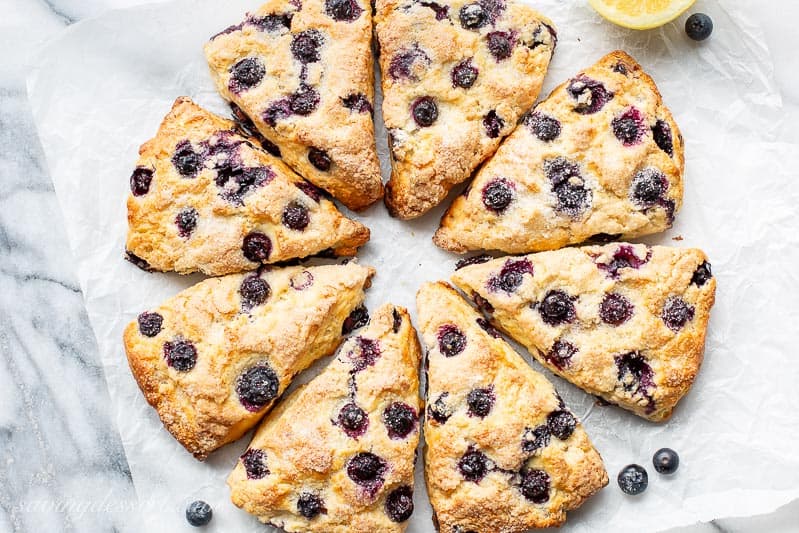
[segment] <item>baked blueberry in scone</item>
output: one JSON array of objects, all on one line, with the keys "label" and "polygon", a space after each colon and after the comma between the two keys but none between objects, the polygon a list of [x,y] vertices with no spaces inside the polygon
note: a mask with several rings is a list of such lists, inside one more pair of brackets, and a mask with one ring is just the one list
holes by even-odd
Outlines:
[{"label": "baked blueberry in scone", "polygon": [[414,465],[420,430],[419,423],[420,407],[418,373],[420,350],[416,334],[405,309],[388,304],[379,308],[367,325],[353,333],[327,368],[309,383],[293,393],[265,418],[228,480],[234,504],[257,516],[260,520],[290,532],[403,532],[413,511]]},{"label": "baked blueberry in scone", "polygon": [[449,284],[439,282],[423,284],[417,295],[419,327],[427,353],[427,406],[424,429],[425,441],[425,476],[437,526],[442,533],[465,533],[523,532],[533,528],[557,526],[565,522],[567,511],[575,509],[609,482],[601,459],[578,420],[566,407],[550,382],[541,374],[533,370]]},{"label": "baked blueberry in scone", "polygon": [[129,229],[127,239],[128,258],[144,269],[185,273],[199,271],[213,276],[255,269],[262,263],[271,263],[304,257],[330,250],[336,255],[354,255],[358,247],[369,240],[369,228],[343,216],[331,201],[321,196],[319,190],[296,174],[282,162],[234,132],[235,123],[208,112],[185,98],[178,98],[153,139],[142,145],[137,165],[130,178],[131,193],[127,201]]},{"label": "baked blueberry in scone", "polygon": [[676,403],[689,391],[702,362],[709,313],[714,301],[716,283],[707,258],[701,250],[619,243],[605,245],[570,248],[516,257],[502,258],[458,269],[451,279],[467,294],[472,294],[483,310],[493,317],[493,323],[529,349],[539,362],[576,386],[652,421],[662,421],[669,418]]},{"label": "baked blueberry in scone", "polygon": [[556,89],[533,109],[480,170],[465,194],[455,199],[443,218],[433,241],[441,247],[458,253],[479,249],[498,249],[512,254],[554,249],[596,238],[629,238],[660,232],[670,227],[682,203],[684,158],[682,137],[654,82],[629,55],[616,50]]},{"label": "baked blueberry in scone", "polygon": [[383,189],[375,144],[372,114],[374,102],[372,49],[372,9],[369,0],[269,0],[239,23],[212,37],[204,48],[212,76],[221,95],[248,116],[258,130],[280,153],[285,162],[309,181],[328,191],[350,209],[363,209],[381,197]]},{"label": "baked blueberry in scone", "polygon": [[557,39],[553,23],[526,5],[510,0],[445,0],[433,2],[414,0],[377,0],[375,25],[380,47],[384,118],[389,135],[392,175],[387,187],[386,204],[393,215],[404,219],[417,218],[440,203],[454,186],[466,180],[479,165],[496,150],[502,138],[512,131],[521,115],[530,108],[539,94]]},{"label": "baked blueberry in scone", "polygon": [[294,376],[316,360],[333,352],[341,341],[346,319],[361,306],[374,269],[351,262],[347,264],[310,267],[262,268],[256,272],[208,279],[183,291],[156,308],[143,313],[125,329],[124,343],[131,370],[147,401],[155,408],[167,430],[195,457],[202,460],[212,451],[239,438],[270,410],[276,398],[287,388]]}]

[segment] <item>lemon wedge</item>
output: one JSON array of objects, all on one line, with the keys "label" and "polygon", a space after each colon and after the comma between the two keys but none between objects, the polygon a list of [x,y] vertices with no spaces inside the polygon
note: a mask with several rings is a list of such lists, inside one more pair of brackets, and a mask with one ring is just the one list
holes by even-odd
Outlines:
[{"label": "lemon wedge", "polygon": [[655,28],[663,25],[675,19],[693,4],[696,0],[589,0],[590,5],[601,15],[608,20],[622,27],[639,30]]}]

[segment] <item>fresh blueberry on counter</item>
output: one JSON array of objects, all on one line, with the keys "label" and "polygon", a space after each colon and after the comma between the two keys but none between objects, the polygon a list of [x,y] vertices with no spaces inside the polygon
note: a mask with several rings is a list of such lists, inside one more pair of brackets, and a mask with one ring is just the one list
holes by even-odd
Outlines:
[{"label": "fresh blueberry on counter", "polygon": [[713,30],[713,23],[711,18],[707,15],[703,13],[694,13],[686,21],[685,26],[685,30],[689,38],[696,41],[702,41],[708,38],[711,34]]},{"label": "fresh blueberry on counter", "polygon": [[199,527],[207,525],[211,521],[213,514],[211,506],[207,503],[201,500],[198,500],[190,503],[186,510],[186,519],[192,526]]},{"label": "fresh blueberry on counter", "polygon": [[647,472],[642,466],[635,464],[630,464],[623,468],[618,475],[617,480],[619,486],[623,492],[629,495],[638,495],[645,491],[648,485],[648,476]]},{"label": "fresh blueberry on counter", "polygon": [[677,471],[680,462],[678,454],[673,450],[669,448],[661,448],[653,455],[653,464],[656,471],[661,474],[668,475],[675,473]]}]

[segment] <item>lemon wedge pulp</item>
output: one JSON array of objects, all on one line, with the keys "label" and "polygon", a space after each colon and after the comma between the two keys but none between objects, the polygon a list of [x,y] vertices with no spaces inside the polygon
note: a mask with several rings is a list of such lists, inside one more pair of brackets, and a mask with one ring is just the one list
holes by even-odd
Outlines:
[{"label": "lemon wedge pulp", "polygon": [[608,20],[622,27],[641,30],[659,27],[675,19],[693,4],[696,0],[589,0],[590,5],[601,15]]}]

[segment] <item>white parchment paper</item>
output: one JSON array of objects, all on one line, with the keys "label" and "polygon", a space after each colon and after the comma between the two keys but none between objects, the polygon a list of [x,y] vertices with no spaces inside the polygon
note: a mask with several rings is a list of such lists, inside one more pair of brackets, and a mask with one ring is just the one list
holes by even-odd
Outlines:
[{"label": "white parchment paper", "polygon": [[[712,14],[716,28],[710,41],[697,45],[684,37],[681,20],[648,33],[623,30],[603,21],[581,0],[540,0],[533,3],[557,23],[560,41],[542,94],[616,47],[626,49],[652,74],[683,131],[687,148],[685,203],[673,230],[646,242],[701,247],[709,254],[720,285],[709,329],[705,363],[694,387],[667,424],[649,424],[615,407],[595,407],[592,399],[558,378],[553,378],[569,406],[580,416],[606,463],[612,484],[570,516],[567,531],[654,531],[719,517],[765,513],[799,496],[799,355],[797,351],[799,236],[799,191],[793,175],[799,163],[796,146],[779,143],[773,134],[780,122],[781,100],[772,79],[773,66],[758,29],[747,22],[745,2],[698,2],[697,9]],[[198,463],[173,440],[143,399],[127,367],[121,341],[123,326],[138,314],[201,278],[143,272],[122,260],[126,227],[125,199],[139,144],[151,137],[176,96],[189,95],[208,108],[227,115],[227,108],[213,89],[201,48],[210,35],[241,19],[245,11],[256,8],[259,0],[183,0],[108,13],[70,28],[43,50],[29,79],[30,98],[79,270],[79,278],[106,372],[116,420],[121,433],[140,502],[138,531],[191,531],[183,516],[186,503],[200,497],[211,503],[216,514],[209,531],[262,531],[264,527],[229,502],[225,478],[248,441],[248,437],[215,453],[206,463]],[[444,206],[417,221],[394,221],[380,204],[359,216],[372,230],[372,241],[362,249],[359,260],[379,270],[367,300],[371,309],[388,300],[415,311],[414,294],[421,281],[447,278],[457,258],[436,248],[430,240]],[[617,472],[631,461],[650,466],[649,491],[636,498],[623,495],[614,483]],[[679,451],[683,463],[677,475],[666,479],[651,469],[651,453],[666,445]],[[419,464],[417,471],[416,509],[409,532],[434,531]],[[377,103],[376,116],[383,167],[387,170],[385,135]],[[302,375],[306,381],[316,369]]]}]

